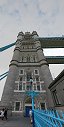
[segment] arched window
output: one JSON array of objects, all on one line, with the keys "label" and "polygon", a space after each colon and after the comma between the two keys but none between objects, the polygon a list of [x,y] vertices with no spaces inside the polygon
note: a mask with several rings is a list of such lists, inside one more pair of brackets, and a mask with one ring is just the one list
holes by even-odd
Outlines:
[{"label": "arched window", "polygon": [[23,55],[22,57],[22,63],[23,61]]},{"label": "arched window", "polygon": [[33,56],[33,59],[35,63],[35,56]]},{"label": "arched window", "polygon": [[30,73],[27,73],[27,81],[31,81],[30,80],[32,77],[31,71]]},{"label": "arched window", "polygon": [[27,62],[30,62],[30,56],[28,54],[27,58]]}]

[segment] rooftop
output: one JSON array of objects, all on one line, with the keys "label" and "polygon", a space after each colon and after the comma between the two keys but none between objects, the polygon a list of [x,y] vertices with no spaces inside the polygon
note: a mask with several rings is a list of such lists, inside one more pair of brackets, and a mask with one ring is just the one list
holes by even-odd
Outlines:
[{"label": "rooftop", "polygon": [[53,81],[49,86],[48,88],[50,89],[54,84],[64,76],[64,68],[63,70]]}]

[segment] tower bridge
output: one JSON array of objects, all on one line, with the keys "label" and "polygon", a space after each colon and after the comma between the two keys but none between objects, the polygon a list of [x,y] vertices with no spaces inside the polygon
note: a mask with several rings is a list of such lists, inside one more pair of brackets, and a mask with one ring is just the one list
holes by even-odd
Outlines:
[{"label": "tower bridge", "polygon": [[[16,42],[13,43],[8,45],[1,48],[0,49],[1,52],[9,48],[14,45],[15,45],[13,56],[9,66],[9,71],[6,73],[4,73],[4,77],[3,75],[0,75],[0,77],[3,76],[4,78],[6,74],[7,78],[5,83],[5,86],[3,92],[1,102],[1,106],[4,107],[12,108],[12,111],[15,112],[23,112],[26,108],[26,112],[30,112],[29,111],[32,105],[31,102],[31,97],[28,97],[28,95],[26,95],[26,91],[30,91],[32,90],[35,92],[39,92],[39,95],[35,97],[34,101],[34,105],[35,109],[38,108],[48,110],[46,109],[54,108],[54,105],[50,90],[48,88],[50,84],[51,84],[53,80],[50,72],[48,64],[53,64],[51,63],[58,64],[64,64],[64,57],[62,56],[44,56],[43,49],[44,48],[64,48],[64,39],[63,37],[41,38],[39,37],[36,31],[31,32],[33,33],[28,32],[24,33],[23,32],[19,32]],[[33,83],[31,84],[30,78],[31,79],[33,80]],[[36,112],[35,110],[35,114],[36,116]]]},{"label": "tower bridge", "polygon": [[45,37],[40,37],[39,40],[41,43],[41,47],[44,48],[64,48],[64,37],[47,37],[43,38]]}]

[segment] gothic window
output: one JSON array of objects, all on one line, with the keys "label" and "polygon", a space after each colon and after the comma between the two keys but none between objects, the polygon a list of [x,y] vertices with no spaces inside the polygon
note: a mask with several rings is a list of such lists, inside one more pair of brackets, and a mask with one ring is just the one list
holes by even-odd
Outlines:
[{"label": "gothic window", "polygon": [[33,56],[33,59],[35,63],[35,56]]},{"label": "gothic window", "polygon": [[24,74],[24,70],[22,68],[20,71],[21,76],[22,75]]},{"label": "gothic window", "polygon": [[27,57],[27,63],[28,61],[28,55]]},{"label": "gothic window", "polygon": [[28,90],[30,90],[30,85],[27,85],[26,88]]},{"label": "gothic window", "polygon": [[35,75],[39,75],[39,73],[38,69],[35,69],[34,72]]},{"label": "gothic window", "polygon": [[36,81],[38,82],[39,81],[39,77],[36,77]]},{"label": "gothic window", "polygon": [[30,56],[28,54],[27,58],[27,62],[30,62]]},{"label": "gothic window", "polygon": [[28,62],[30,62],[30,56],[28,56]]},{"label": "gothic window", "polygon": [[22,81],[22,77],[18,78],[21,80],[19,81]]},{"label": "gothic window", "polygon": [[19,90],[22,90],[22,83],[23,82],[19,83]]},{"label": "gothic window", "polygon": [[19,102],[15,102],[15,111],[19,111],[20,109],[20,102],[18,101]]},{"label": "gothic window", "polygon": [[41,90],[44,90],[44,85],[45,84],[41,83]]},{"label": "gothic window", "polygon": [[55,105],[59,105],[59,102],[56,89],[52,92],[53,96],[54,102]]},{"label": "gothic window", "polygon": [[23,61],[23,55],[22,57],[22,63]]},{"label": "gothic window", "polygon": [[23,83],[23,90],[25,90],[25,83]]},{"label": "gothic window", "polygon": [[36,90],[36,84],[33,85],[34,90]]},{"label": "gothic window", "polygon": [[26,62],[26,57],[24,57],[24,62]]},{"label": "gothic window", "polygon": [[37,84],[37,90],[40,91],[40,86],[41,85]]},{"label": "gothic window", "polygon": [[27,81],[31,81],[30,80],[32,77],[31,73],[27,73]]},{"label": "gothic window", "polygon": [[22,105],[20,101],[16,101],[14,104],[14,111],[22,111]]},{"label": "gothic window", "polygon": [[21,102],[20,101],[16,101],[18,102],[15,102],[15,111],[20,111]]},{"label": "gothic window", "polygon": [[41,109],[45,110],[45,103],[40,103],[41,107]]}]

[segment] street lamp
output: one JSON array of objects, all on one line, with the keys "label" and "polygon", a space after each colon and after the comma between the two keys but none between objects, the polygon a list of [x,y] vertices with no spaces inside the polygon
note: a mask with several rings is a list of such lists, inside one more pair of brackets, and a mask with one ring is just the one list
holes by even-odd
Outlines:
[{"label": "street lamp", "polygon": [[34,91],[33,88],[33,80],[34,79],[30,78],[30,89],[27,91],[26,92],[27,95],[30,96],[31,96],[32,102],[32,110],[34,110],[34,97],[38,95],[39,92]]},{"label": "street lamp", "polygon": [[34,79],[30,78],[30,90],[26,91],[26,94],[31,97],[32,101],[32,113],[33,123],[33,127],[34,127],[34,97],[38,95],[38,92],[34,91],[33,88],[33,80]]}]

